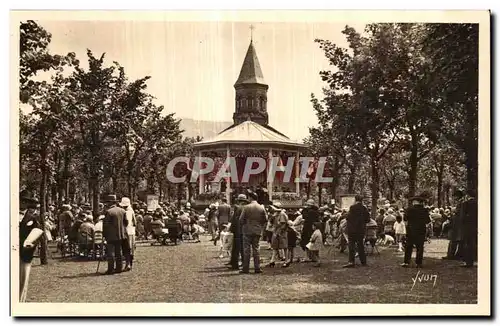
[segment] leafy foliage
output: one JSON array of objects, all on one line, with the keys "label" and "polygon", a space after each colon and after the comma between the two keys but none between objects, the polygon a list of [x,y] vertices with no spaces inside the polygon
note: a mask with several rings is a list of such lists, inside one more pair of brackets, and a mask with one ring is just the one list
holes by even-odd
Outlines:
[{"label": "leafy foliage", "polygon": [[[310,136],[307,140],[314,153],[333,156],[343,163],[338,165],[339,175],[355,175],[359,182],[343,179],[340,188],[364,192],[363,180],[369,174],[373,214],[377,205],[380,186],[389,191],[383,191],[387,197],[411,196],[430,187],[438,188],[436,198],[442,203],[442,188],[463,186],[461,170],[451,168],[460,156],[460,152],[464,154],[469,190],[478,188],[473,182],[477,177],[477,102],[478,54],[477,50],[478,34],[477,25],[459,24],[369,24],[362,34],[347,26],[343,31],[350,47],[343,48],[327,40],[316,40],[332,67],[331,71],[322,71],[318,74],[327,85],[323,90],[324,99],[318,100],[313,94],[312,103],[320,125],[310,129]],[[438,174],[439,182],[423,182],[437,179]],[[349,187],[344,187],[345,181],[349,182]],[[424,175],[436,175],[430,178]]]}]

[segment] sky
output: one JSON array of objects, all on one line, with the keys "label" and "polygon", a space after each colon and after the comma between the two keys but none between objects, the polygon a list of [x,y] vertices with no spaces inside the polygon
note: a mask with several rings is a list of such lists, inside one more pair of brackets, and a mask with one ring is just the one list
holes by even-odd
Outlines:
[{"label": "sky", "polygon": [[[86,61],[86,50],[90,49],[96,57],[106,52],[106,63],[111,64],[115,60],[125,67],[126,74],[131,80],[148,76],[152,76],[148,83],[148,92],[157,98],[156,103],[165,106],[165,113],[175,112],[177,117],[213,121],[232,121],[235,92],[233,86],[237,78],[252,35],[258,58],[266,81],[269,86],[268,97],[269,124],[294,140],[301,140],[309,134],[308,127],[314,126],[317,122],[310,100],[311,92],[322,98],[321,90],[325,85],[319,76],[319,71],[332,69],[319,46],[313,40],[317,38],[326,39],[347,48],[345,37],[341,33],[346,23],[232,22],[190,22],[146,21],[37,21],[53,35],[49,50],[53,53],[62,54],[75,52],[80,61]],[[365,24],[349,24],[361,32]],[[252,33],[250,25],[254,26]]]}]

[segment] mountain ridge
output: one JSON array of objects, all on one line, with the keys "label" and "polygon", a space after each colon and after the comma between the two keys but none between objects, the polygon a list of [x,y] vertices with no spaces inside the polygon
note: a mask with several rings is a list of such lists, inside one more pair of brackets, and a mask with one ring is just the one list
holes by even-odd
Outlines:
[{"label": "mountain ridge", "polygon": [[216,136],[217,134],[233,124],[233,121],[218,121],[198,120],[190,118],[180,118],[180,129],[185,131],[183,132],[184,137],[194,137],[199,136],[206,139]]}]

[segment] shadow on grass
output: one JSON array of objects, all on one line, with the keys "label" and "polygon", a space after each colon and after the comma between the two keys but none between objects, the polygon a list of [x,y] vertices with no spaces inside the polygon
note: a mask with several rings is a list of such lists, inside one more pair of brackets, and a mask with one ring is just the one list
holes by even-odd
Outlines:
[{"label": "shadow on grass", "polygon": [[63,279],[73,279],[91,277],[103,276],[107,276],[105,273],[99,272],[98,273],[94,272],[92,273],[82,273],[74,275],[69,275],[61,276],[58,278]]}]

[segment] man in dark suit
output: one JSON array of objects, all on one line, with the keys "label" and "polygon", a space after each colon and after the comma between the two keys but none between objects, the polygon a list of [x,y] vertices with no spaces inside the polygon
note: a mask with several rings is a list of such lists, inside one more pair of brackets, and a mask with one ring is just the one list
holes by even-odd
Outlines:
[{"label": "man in dark suit", "polygon": [[40,223],[37,219],[38,217],[34,212],[38,202],[34,197],[31,192],[24,190],[20,193],[19,201],[20,207],[19,220],[19,244],[20,260],[19,279],[20,283],[19,302],[25,302],[27,294],[28,285],[32,261],[38,240],[39,240],[43,233],[42,227]]},{"label": "man in dark suit", "polygon": [[477,199],[473,195],[475,194],[469,193],[469,196],[466,200],[464,205],[463,220],[463,225],[462,232],[463,230],[464,258],[464,263],[460,267],[473,267],[474,263],[477,259],[477,252],[478,230],[478,210]]},{"label": "man in dark suit", "polygon": [[103,222],[103,235],[107,242],[107,252],[108,268],[105,274],[121,273],[123,268],[122,263],[122,242],[127,239],[126,225],[127,227],[126,211],[122,208],[116,205],[117,203],[116,195],[107,195],[104,201],[108,206],[109,208],[106,213]]},{"label": "man in dark suit", "polygon": [[407,239],[404,258],[404,263],[400,266],[405,267],[409,267],[414,245],[416,248],[416,262],[417,268],[422,267],[424,244],[426,236],[426,226],[431,222],[428,209],[424,207],[425,200],[422,196],[409,199],[413,205],[407,209],[406,217],[408,222],[406,232],[407,230]]},{"label": "man in dark suit", "polygon": [[240,216],[240,220],[243,237],[243,267],[240,273],[245,274],[249,273],[250,256],[252,251],[254,261],[254,267],[255,273],[262,273],[260,266],[259,243],[263,228],[267,221],[267,214],[265,208],[257,202],[257,195],[253,192],[249,192],[249,196],[252,201],[244,207]]},{"label": "man in dark suit", "polygon": [[230,269],[234,270],[238,270],[238,266],[240,255],[242,260],[244,256],[243,251],[243,243],[241,227],[239,219],[242,212],[244,205],[248,204],[246,194],[239,194],[235,201],[234,210],[231,221],[230,228],[230,232],[234,233],[234,238],[232,246],[231,254],[231,258],[229,263]]},{"label": "man in dark suit", "polygon": [[355,267],[355,254],[357,249],[359,257],[362,266],[366,266],[366,257],[364,249],[364,238],[366,229],[366,225],[370,220],[370,215],[367,209],[362,202],[363,198],[359,195],[355,195],[355,204],[350,207],[346,220],[347,220],[347,230],[349,254],[349,263],[343,266],[345,268],[350,268]]}]

